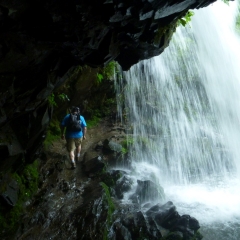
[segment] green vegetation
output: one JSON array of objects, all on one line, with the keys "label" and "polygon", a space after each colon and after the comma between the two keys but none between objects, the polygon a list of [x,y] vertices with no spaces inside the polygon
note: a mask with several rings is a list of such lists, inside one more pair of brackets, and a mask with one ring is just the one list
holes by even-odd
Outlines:
[{"label": "green vegetation", "polygon": [[24,210],[23,204],[29,199],[30,199],[37,190],[38,188],[39,175],[38,170],[38,162],[37,160],[32,164],[26,165],[22,172],[21,173],[17,173],[9,174],[10,176],[9,177],[13,179],[18,183],[19,189],[18,200],[15,206],[8,210],[1,205],[0,208],[0,226],[7,232],[14,231],[14,229],[19,221],[20,217]]},{"label": "green vegetation", "polygon": [[69,96],[68,98],[67,94],[63,93],[61,93],[57,95],[58,99],[59,99],[63,102],[68,101],[70,101]]},{"label": "green vegetation", "polygon": [[203,235],[198,231],[197,231],[194,236],[192,240],[199,240],[203,238]]},{"label": "green vegetation", "polygon": [[[105,94],[101,100],[101,104],[99,101],[99,97],[94,100],[92,99],[91,105],[89,104],[86,109],[85,116],[87,120],[87,124],[88,128],[90,128],[96,126],[102,118],[103,118],[110,115],[113,109],[115,108],[116,102],[115,98],[107,98],[107,97]],[[99,107],[99,103],[100,105],[102,107]]]},{"label": "green vegetation", "polygon": [[110,78],[114,77],[115,72],[117,72],[117,68],[118,66],[117,62],[113,61],[109,62],[104,68],[103,71],[103,75],[106,76],[107,79],[112,79]]},{"label": "green vegetation", "polygon": [[59,120],[53,119],[52,119],[48,127],[47,128],[46,137],[43,144],[45,149],[46,149],[55,141],[60,138],[61,131],[60,127],[60,123]]},{"label": "green vegetation", "polygon": [[106,199],[108,204],[107,221],[107,228],[104,229],[104,234],[103,238],[104,240],[107,239],[107,233],[108,229],[110,226],[112,222],[112,215],[115,209],[115,207],[111,198],[110,192],[109,191],[109,187],[103,182],[100,183],[103,188],[105,191],[105,199]]},{"label": "green vegetation", "polygon": [[105,191],[105,196],[108,203],[108,210],[107,223],[109,227],[112,221],[112,215],[115,209],[115,207],[111,198],[111,196],[109,191],[109,187],[103,182],[100,183],[103,188]]},{"label": "green vegetation", "polygon": [[50,96],[49,94],[48,101],[49,105],[52,106],[57,106],[57,103],[55,101],[55,96],[53,92]]},{"label": "green vegetation", "polygon": [[229,0],[222,0],[225,4],[229,5]]},{"label": "green vegetation", "polygon": [[134,139],[132,138],[128,138],[126,139],[121,142],[122,148],[122,153],[124,154],[128,152],[129,147],[131,147],[134,143]]},{"label": "green vegetation", "polygon": [[94,115],[92,119],[91,117],[91,119],[87,121],[87,127],[89,128],[93,128],[91,127],[97,126],[97,125],[101,119],[100,117],[95,116]]},{"label": "green vegetation", "polygon": [[180,24],[185,27],[191,20],[191,18],[194,14],[194,12],[192,11],[188,11],[186,15],[184,17],[179,19],[178,21],[178,25],[180,25]]},{"label": "green vegetation", "polygon": [[122,153],[125,154],[129,151],[127,149],[123,147],[122,149]]},{"label": "green vegetation", "polygon": [[99,69],[99,72],[97,74],[97,80],[96,80],[98,84],[102,83],[103,79],[110,80],[114,77],[115,73],[117,70],[117,66],[118,66],[117,62],[113,61],[109,62],[104,68]]},{"label": "green vegetation", "polygon": [[[56,97],[54,93],[53,92],[50,96],[49,94],[48,101],[48,102],[50,106],[54,106],[56,107],[58,106],[55,100],[55,96]],[[63,93],[61,93],[57,95],[57,97],[61,102],[70,101],[69,96],[68,98],[67,94]]]},{"label": "green vegetation", "polygon": [[110,173],[109,175],[108,169],[108,165],[106,162],[105,165],[103,169],[102,170],[102,171],[99,176],[101,177],[103,183],[104,182],[108,187],[112,187],[116,186],[116,184],[117,180],[121,178],[122,177],[122,173],[120,172],[117,174],[113,176]]},{"label": "green vegetation", "polygon": [[97,83],[100,84],[102,82],[103,78],[104,78],[102,74],[98,73],[97,74]]},{"label": "green vegetation", "polygon": [[96,74],[97,78],[96,79],[97,87],[101,93],[97,95],[93,95],[88,103],[85,108],[84,115],[87,120],[88,129],[89,128],[96,126],[103,117],[109,116],[116,107],[116,101],[114,91],[113,82],[109,80],[111,80],[114,76],[117,68],[117,63],[113,61],[103,68],[99,68],[97,73]]}]

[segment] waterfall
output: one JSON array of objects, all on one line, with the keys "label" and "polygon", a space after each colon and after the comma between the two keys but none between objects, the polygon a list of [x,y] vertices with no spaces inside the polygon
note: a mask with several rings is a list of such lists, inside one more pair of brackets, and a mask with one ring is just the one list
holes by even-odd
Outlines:
[{"label": "waterfall", "polygon": [[125,104],[124,109],[119,108],[121,115],[125,114],[134,137],[134,144],[129,153],[136,179],[151,180],[165,188],[165,200],[172,200],[181,214],[189,214],[199,220],[205,240],[235,240],[240,239],[240,196],[239,192],[240,186],[240,38],[235,32],[235,23],[238,6],[237,2],[230,2],[229,6],[220,1],[206,8],[194,11],[191,23],[184,28],[179,26],[169,46],[160,56],[140,62],[124,73],[123,82],[120,87],[125,97]]}]

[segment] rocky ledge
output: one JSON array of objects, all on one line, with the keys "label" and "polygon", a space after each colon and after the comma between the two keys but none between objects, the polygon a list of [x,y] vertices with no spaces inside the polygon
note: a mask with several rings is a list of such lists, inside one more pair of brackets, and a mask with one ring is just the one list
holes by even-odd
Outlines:
[{"label": "rocky ledge", "polygon": [[17,231],[12,234],[1,232],[1,239],[7,240],[14,239],[20,239],[24,240],[31,239],[54,239],[67,240],[80,239],[85,240],[89,239],[134,240],[138,239],[165,240],[202,240],[199,230],[200,226],[196,219],[188,215],[180,215],[172,202],[164,200],[164,190],[155,185],[152,181],[138,179],[136,184],[131,177],[131,164],[128,160],[127,154],[123,155],[120,151],[122,142],[125,138],[125,134],[112,125],[107,121],[96,128],[89,131],[88,138],[83,144],[82,156],[75,170],[71,169],[64,142],[60,140],[55,142],[47,153],[45,159],[39,159],[41,163],[39,167],[40,179],[39,190],[32,200],[26,202],[26,209],[19,224]]}]

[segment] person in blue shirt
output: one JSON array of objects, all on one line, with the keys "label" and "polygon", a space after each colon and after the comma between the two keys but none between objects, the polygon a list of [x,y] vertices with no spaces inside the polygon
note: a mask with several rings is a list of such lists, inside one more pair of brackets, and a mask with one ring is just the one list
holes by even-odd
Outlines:
[{"label": "person in blue shirt", "polygon": [[[83,138],[84,139],[86,139],[87,125],[85,120],[83,116],[80,115],[80,109],[77,107],[72,107],[71,112],[73,114],[78,115],[80,116],[80,120],[81,130],[79,131],[73,131],[69,129],[68,124],[70,120],[71,114],[67,114],[63,119],[61,123],[61,137],[63,140],[66,139],[67,146],[67,150],[69,153],[69,155],[72,165],[73,168],[76,168],[76,163],[75,159],[79,160],[80,158],[81,146]],[[65,135],[64,136],[64,132],[65,130]],[[66,128],[66,132],[65,129],[65,127]]]}]

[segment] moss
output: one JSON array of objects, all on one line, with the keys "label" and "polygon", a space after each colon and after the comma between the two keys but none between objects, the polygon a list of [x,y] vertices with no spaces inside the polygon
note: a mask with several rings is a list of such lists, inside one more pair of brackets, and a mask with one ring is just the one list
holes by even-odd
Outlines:
[{"label": "moss", "polygon": [[119,172],[117,171],[113,174],[109,174],[111,173],[107,172],[107,167],[106,164],[101,173],[101,178],[104,183],[108,186],[110,187],[114,187],[116,184],[117,180],[121,178],[122,176],[121,172],[119,170]]},{"label": "moss", "polygon": [[[87,127],[90,128],[91,128],[98,125],[102,118],[111,116],[112,110],[113,109],[115,108],[116,104],[116,100],[112,98],[108,98],[104,97],[100,100],[98,98],[94,101],[92,100],[91,104],[88,105],[86,111],[84,115],[86,116],[87,120]],[[101,109],[99,109],[99,105],[100,101],[102,101],[101,105]]]},{"label": "moss", "polygon": [[46,149],[55,141],[60,138],[61,131],[60,126],[60,122],[58,120],[54,119],[52,119],[47,129],[46,136],[46,137],[43,144],[44,144],[44,148]]},{"label": "moss", "polygon": [[168,233],[165,237],[164,235],[163,240],[183,240],[182,233],[178,232],[172,232]]},{"label": "moss", "polygon": [[7,232],[9,233],[14,232],[16,227],[18,226],[19,220],[24,210],[23,206],[24,202],[31,198],[38,188],[39,173],[38,170],[38,162],[37,160],[32,164],[26,165],[22,172],[20,173],[15,172],[10,174],[10,177],[16,181],[17,181],[19,187],[18,200],[15,206],[10,209],[6,210],[5,208],[1,207],[0,210],[0,225],[2,229],[1,231],[0,229],[0,234],[2,233],[3,229]]},{"label": "moss", "polygon": [[113,202],[111,198],[110,192],[109,191],[109,187],[103,182],[100,183],[103,188],[105,191],[105,195],[108,205],[107,223],[108,227],[111,225],[112,221],[112,215],[115,209],[114,203]]},{"label": "moss", "polygon": [[53,92],[52,94],[48,96],[48,102],[50,106],[57,106],[57,103],[55,101],[55,96]]},{"label": "moss", "polygon": [[103,79],[110,80],[114,78],[115,72],[116,72],[118,67],[118,63],[114,61],[112,61],[108,63],[105,67],[101,68],[98,69],[97,78],[96,77],[96,81],[99,85],[101,83]]},{"label": "moss", "polygon": [[108,79],[112,79],[110,78],[114,77],[115,72],[118,66],[117,62],[113,61],[109,62],[103,69],[103,76]]},{"label": "moss", "polygon": [[38,161],[35,161],[33,164],[27,165],[23,171],[22,176],[21,174],[21,179],[24,186],[25,193],[25,196],[30,197],[37,191],[38,187],[38,180],[39,176],[38,169]]},{"label": "moss", "polygon": [[122,149],[122,153],[125,154],[129,151],[127,149],[123,147]]},{"label": "moss", "polygon": [[108,232],[107,234],[107,229],[106,228],[104,229],[103,240],[107,240],[108,238],[107,236]]},{"label": "moss", "polygon": [[91,128],[98,125],[98,124],[101,119],[100,117],[94,116],[94,117],[87,121],[87,127],[90,128]]},{"label": "moss", "polygon": [[132,138],[128,138],[126,139],[121,142],[122,148],[122,153],[127,153],[129,148],[132,146],[133,146],[134,142],[134,139]]},{"label": "moss", "polygon": [[[88,127],[91,126],[96,126],[96,125],[99,121],[102,118],[110,116],[112,112],[112,110],[116,108],[116,102],[115,98],[108,98],[105,94],[104,96],[92,98],[90,103],[87,106],[84,115],[88,119],[87,121]],[[90,122],[90,126],[89,124]]]},{"label": "moss", "polygon": [[203,235],[198,231],[197,231],[194,236],[191,240],[199,240],[203,239]]}]

